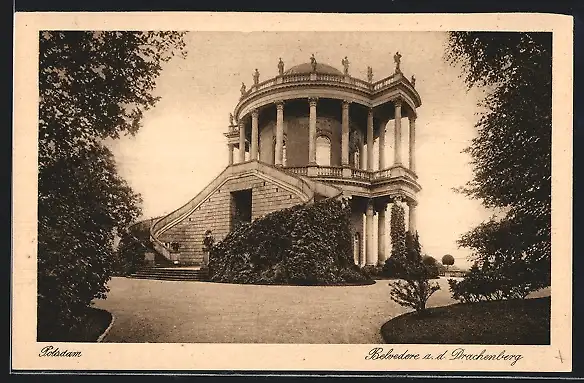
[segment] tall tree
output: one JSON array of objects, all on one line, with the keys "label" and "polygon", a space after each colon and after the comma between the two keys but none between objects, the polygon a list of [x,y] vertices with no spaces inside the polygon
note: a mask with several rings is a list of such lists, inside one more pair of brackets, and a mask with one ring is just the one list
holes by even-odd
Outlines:
[{"label": "tall tree", "polygon": [[408,255],[408,249],[410,237],[408,237],[405,229],[405,212],[401,202],[396,201],[392,204],[390,222],[390,233],[392,246],[391,251],[391,255],[384,264],[382,273],[389,277],[400,277],[404,271],[404,263]]},{"label": "tall tree", "polygon": [[401,202],[395,202],[392,204],[390,221],[390,233],[392,246],[391,257],[397,260],[402,260],[407,256],[406,241],[405,218],[405,212]]},{"label": "tall tree", "polygon": [[446,54],[447,61],[454,65],[461,65],[467,88],[480,87],[487,92],[480,104],[483,111],[476,125],[477,135],[466,152],[471,155],[474,174],[472,180],[460,190],[470,197],[479,199],[486,207],[496,208],[504,213],[502,218],[493,218],[467,233],[459,241],[460,246],[472,248],[478,262],[487,260],[503,267],[509,262],[519,261],[536,272],[541,285],[549,284],[551,264],[551,121],[552,88],[551,67],[552,59],[552,33],[462,32],[450,32]]},{"label": "tall tree", "polygon": [[158,99],[152,95],[163,64],[177,52],[186,54],[182,33],[168,32],[144,32],[42,31],[39,36],[39,100],[38,180],[38,340],[67,340],[67,333],[79,323],[80,315],[93,299],[104,297],[107,291],[106,282],[110,279],[115,235],[122,234],[127,226],[138,217],[140,198],[117,173],[114,157],[103,143],[104,138],[117,138],[122,134],[134,134],[138,131],[144,111],[152,107]]}]

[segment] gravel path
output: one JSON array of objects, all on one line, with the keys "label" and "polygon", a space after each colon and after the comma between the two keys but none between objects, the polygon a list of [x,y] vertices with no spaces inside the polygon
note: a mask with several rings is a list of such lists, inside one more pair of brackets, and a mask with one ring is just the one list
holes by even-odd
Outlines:
[{"label": "gravel path", "polygon": [[[109,283],[110,291],[106,300],[96,301],[96,307],[107,310],[115,315],[115,323],[103,342],[124,342],[205,343],[314,343],[318,344],[335,343],[383,343],[379,331],[383,323],[407,310],[390,300],[388,280],[379,280],[375,285],[343,287],[314,287],[241,285],[200,282],[180,282],[114,278]],[[440,306],[456,303],[450,297],[446,279],[440,279],[441,290],[434,294],[429,301],[429,307]]]}]

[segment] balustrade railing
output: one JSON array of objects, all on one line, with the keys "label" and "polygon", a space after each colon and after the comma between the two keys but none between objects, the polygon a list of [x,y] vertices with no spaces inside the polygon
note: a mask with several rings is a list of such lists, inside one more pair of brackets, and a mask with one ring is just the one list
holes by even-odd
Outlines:
[{"label": "balustrade railing", "polygon": [[284,167],[283,169],[289,172],[300,175],[306,176],[308,173],[308,167],[306,166],[302,166],[300,167]]},{"label": "balustrade railing", "polygon": [[363,180],[370,181],[371,177],[371,173],[365,170],[355,169],[351,169],[352,171],[352,178],[359,179]]},{"label": "balustrade railing", "polygon": [[367,89],[372,89],[373,85],[373,84],[357,78],[355,78],[355,85],[360,88]]},{"label": "balustrade railing", "polygon": [[305,81],[309,81],[310,79],[310,74],[290,74],[292,75],[287,75],[283,76],[282,81],[284,83],[300,82]]},{"label": "balustrade railing", "polygon": [[337,177],[341,178],[342,176],[342,167],[318,166],[317,171],[317,176],[326,177]]},{"label": "balustrade railing", "polygon": [[255,85],[251,88],[251,92],[258,91],[263,89],[268,88],[276,84],[276,78],[272,78],[272,79],[267,80]]},{"label": "balustrade railing", "polygon": [[394,76],[389,77],[376,83],[370,83],[364,80],[344,75],[325,73],[320,73],[289,74],[276,77],[262,82],[256,85],[254,85],[242,95],[242,99],[257,92],[279,84],[285,84],[301,82],[318,81],[331,82],[345,84],[364,90],[380,89],[392,82]]},{"label": "balustrade railing", "polygon": [[373,89],[376,91],[382,89],[395,81],[397,77],[396,75],[392,75],[392,76],[387,77],[373,84]]},{"label": "balustrade railing", "polygon": [[384,179],[391,178],[391,169],[385,169],[383,170],[377,171],[373,173],[372,174],[373,177],[371,178],[374,180],[380,180]]},{"label": "balustrade railing", "polygon": [[409,169],[402,167],[394,167],[376,171],[371,171],[360,169],[350,168],[351,171],[350,176],[343,176],[343,167],[335,166],[316,166],[312,167],[306,166],[298,166],[294,167],[284,167],[283,170],[303,176],[309,176],[309,168],[315,169],[315,171],[310,173],[312,176],[326,178],[345,178],[370,182],[379,181],[401,176],[408,175],[413,178],[417,178],[417,176]]}]

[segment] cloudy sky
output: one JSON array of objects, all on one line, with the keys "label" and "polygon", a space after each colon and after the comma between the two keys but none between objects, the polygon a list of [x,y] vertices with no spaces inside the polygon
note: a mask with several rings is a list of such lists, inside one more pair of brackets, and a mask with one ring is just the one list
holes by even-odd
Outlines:
[{"label": "cloudy sky", "polygon": [[[351,75],[365,79],[367,66],[372,66],[376,81],[394,72],[393,54],[398,51],[402,54],[401,69],[408,78],[415,74],[416,87],[422,99],[416,124],[417,173],[423,190],[419,193],[418,228],[424,251],[439,259],[445,254],[452,253],[458,266],[467,266],[468,250],[457,248],[456,241],[460,235],[491,215],[476,201],[454,192],[452,188],[464,185],[472,175],[468,155],[461,153],[474,136],[478,110],[476,105],[481,95],[478,90],[467,91],[460,77],[460,69],[449,66],[443,58],[447,33],[437,32],[192,32],[186,36],[188,55],[185,60],[178,58],[165,65],[154,94],[162,97],[156,107],[146,113],[141,130],[135,137],[125,137],[109,144],[116,156],[120,172],[143,198],[143,212],[145,218],[163,215],[179,207],[192,198],[227,165],[227,149],[224,133],[227,129],[229,112],[233,110],[239,98],[241,82],[251,85],[253,71],[258,68],[261,81],[276,75],[278,58],[282,58],[287,68],[308,61],[313,52],[318,61],[342,69],[341,59],[348,55]],[[387,163],[391,164],[393,151],[388,147]]]}]

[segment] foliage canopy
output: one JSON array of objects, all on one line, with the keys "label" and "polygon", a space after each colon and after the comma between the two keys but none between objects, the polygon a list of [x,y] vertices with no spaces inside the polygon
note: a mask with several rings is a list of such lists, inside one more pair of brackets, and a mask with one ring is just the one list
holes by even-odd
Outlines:
[{"label": "foliage canopy", "polygon": [[464,235],[459,241],[459,245],[471,248],[479,265],[487,261],[503,267],[505,263],[515,264],[518,259],[529,269],[538,271],[533,276],[540,279],[534,285],[546,285],[550,283],[551,255],[551,95],[552,89],[551,66],[552,58],[551,33],[481,32],[450,32],[446,56],[448,62],[462,67],[464,80],[469,88],[477,86],[487,91],[480,105],[483,111],[476,125],[477,135],[466,150],[471,156],[474,173],[472,180],[460,190],[468,196],[479,199],[486,207],[495,208],[502,212],[502,217],[490,219]]},{"label": "foliage canopy", "polygon": [[69,31],[42,31],[39,35],[39,108],[38,171],[38,340],[63,340],[70,328],[79,324],[80,314],[94,298],[104,298],[107,291],[106,283],[111,276],[115,237],[124,235],[126,229],[140,214],[140,198],[118,174],[113,154],[103,143],[104,138],[117,138],[122,134],[134,134],[138,131],[144,111],[152,107],[158,99],[152,93],[163,64],[177,52],[185,53],[182,33],[169,32]]}]

